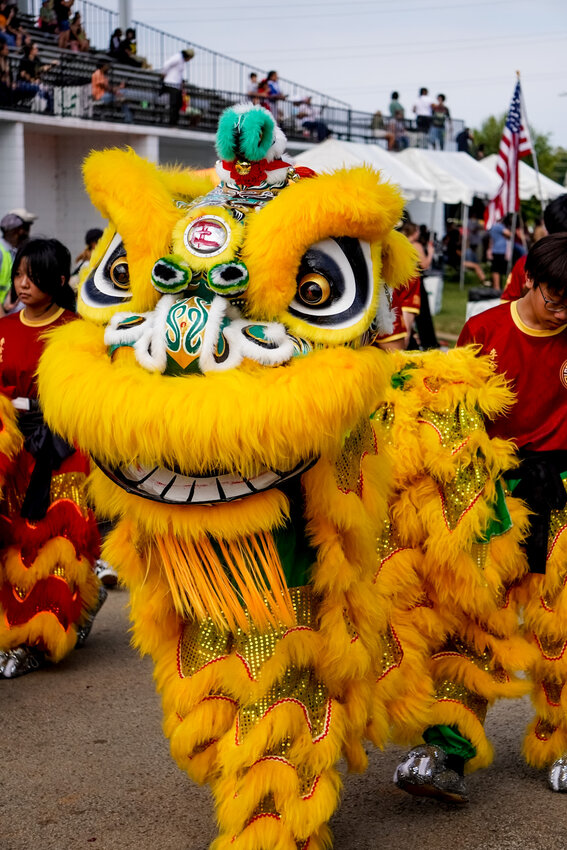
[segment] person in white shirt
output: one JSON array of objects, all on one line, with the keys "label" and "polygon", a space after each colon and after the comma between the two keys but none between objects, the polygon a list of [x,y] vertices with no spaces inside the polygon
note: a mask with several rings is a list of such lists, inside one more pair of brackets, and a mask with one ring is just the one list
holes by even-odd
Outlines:
[{"label": "person in white shirt", "polygon": [[431,97],[429,97],[428,89],[423,86],[420,90],[419,96],[413,107],[413,111],[416,116],[416,121],[417,129],[424,134],[428,134],[432,121],[432,107],[434,102]]},{"label": "person in white shirt", "polygon": [[175,54],[165,62],[162,72],[163,77],[162,92],[169,94],[169,124],[173,126],[177,126],[179,119],[179,114],[183,100],[182,90],[186,63],[193,58],[194,52],[190,47]]}]

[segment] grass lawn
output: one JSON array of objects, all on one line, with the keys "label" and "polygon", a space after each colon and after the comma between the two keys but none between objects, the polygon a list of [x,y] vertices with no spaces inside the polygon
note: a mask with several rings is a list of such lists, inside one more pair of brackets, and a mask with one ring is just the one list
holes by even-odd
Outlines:
[{"label": "grass lawn", "polygon": [[469,289],[481,287],[475,274],[469,272],[465,272],[465,290],[460,290],[458,275],[446,271],[444,277],[442,308],[441,312],[433,318],[437,335],[440,339],[449,343],[455,342],[465,322],[466,308]]}]

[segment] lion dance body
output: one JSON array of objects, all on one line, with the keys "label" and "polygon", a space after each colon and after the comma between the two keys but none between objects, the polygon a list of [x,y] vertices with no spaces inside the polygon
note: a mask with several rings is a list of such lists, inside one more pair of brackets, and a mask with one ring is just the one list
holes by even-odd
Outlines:
[{"label": "lion dance body", "polygon": [[[398,191],[366,167],[317,177],[281,160],[285,140],[265,109],[239,106],[222,115],[217,142],[220,185],[215,188],[196,174],[158,168],[127,150],[92,153],[84,167],[86,190],[109,224],[79,291],[80,320],[55,331],[40,364],[40,392],[48,424],[93,457],[91,491],[98,511],[117,522],[103,552],[129,586],[135,645],[152,656],[172,754],[194,780],[212,784],[219,827],[214,850],[318,850],[331,842],[327,823],[336,806],[341,784],[336,764],[343,755],[353,770],[365,769],[364,735],[383,745],[391,732],[407,740],[429,723],[453,723],[461,705],[482,760],[486,761],[480,723],[466,702],[463,683],[482,689],[485,702],[518,685],[504,672],[500,642],[513,646],[514,613],[498,594],[523,568],[513,557],[493,558],[494,545],[507,556],[506,534],[492,538],[486,530],[498,499],[496,478],[511,460],[508,446],[489,443],[480,416],[504,408],[510,396],[488,366],[465,350],[453,358],[388,356],[366,343],[389,322],[388,289],[409,280],[416,265],[412,247],[394,229],[404,206]],[[455,569],[471,579],[457,606],[446,611]],[[427,579],[427,558],[441,561],[438,584]],[[461,634],[458,610],[465,609],[472,629]],[[441,650],[432,671],[432,647]]]}]

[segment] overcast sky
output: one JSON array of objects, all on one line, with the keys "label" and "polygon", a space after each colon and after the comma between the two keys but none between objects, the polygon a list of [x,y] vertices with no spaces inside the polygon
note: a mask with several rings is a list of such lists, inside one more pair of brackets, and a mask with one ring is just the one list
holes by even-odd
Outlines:
[{"label": "overcast sky", "polygon": [[[515,71],[520,70],[529,123],[539,132],[551,133],[551,144],[567,147],[567,0],[354,0],[291,0],[285,4],[267,0],[243,0],[237,3],[226,0],[131,0],[133,18],[264,69],[276,68],[282,76],[346,101],[356,108],[372,111],[386,109],[392,89],[397,89],[406,111],[410,112],[420,86],[428,86],[431,95],[443,92],[453,116],[465,120],[470,127],[479,126],[487,116],[507,111],[515,82]],[[116,9],[118,0],[102,0],[105,6]]]}]

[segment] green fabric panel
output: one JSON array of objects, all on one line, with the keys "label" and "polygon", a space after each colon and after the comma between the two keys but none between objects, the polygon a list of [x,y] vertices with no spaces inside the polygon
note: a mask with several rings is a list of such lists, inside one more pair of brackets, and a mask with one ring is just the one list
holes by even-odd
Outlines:
[{"label": "green fabric panel", "polygon": [[513,524],[507,507],[505,493],[502,483],[499,479],[496,483],[496,498],[492,506],[493,510],[493,514],[485,531],[481,538],[475,542],[479,543],[487,543],[494,537],[500,536],[510,530]]},{"label": "green fabric panel", "polygon": [[457,726],[435,725],[425,730],[423,737],[426,743],[432,746],[436,746],[443,750],[446,754],[461,757],[466,761],[476,756],[476,749],[471,742],[460,734]]}]

